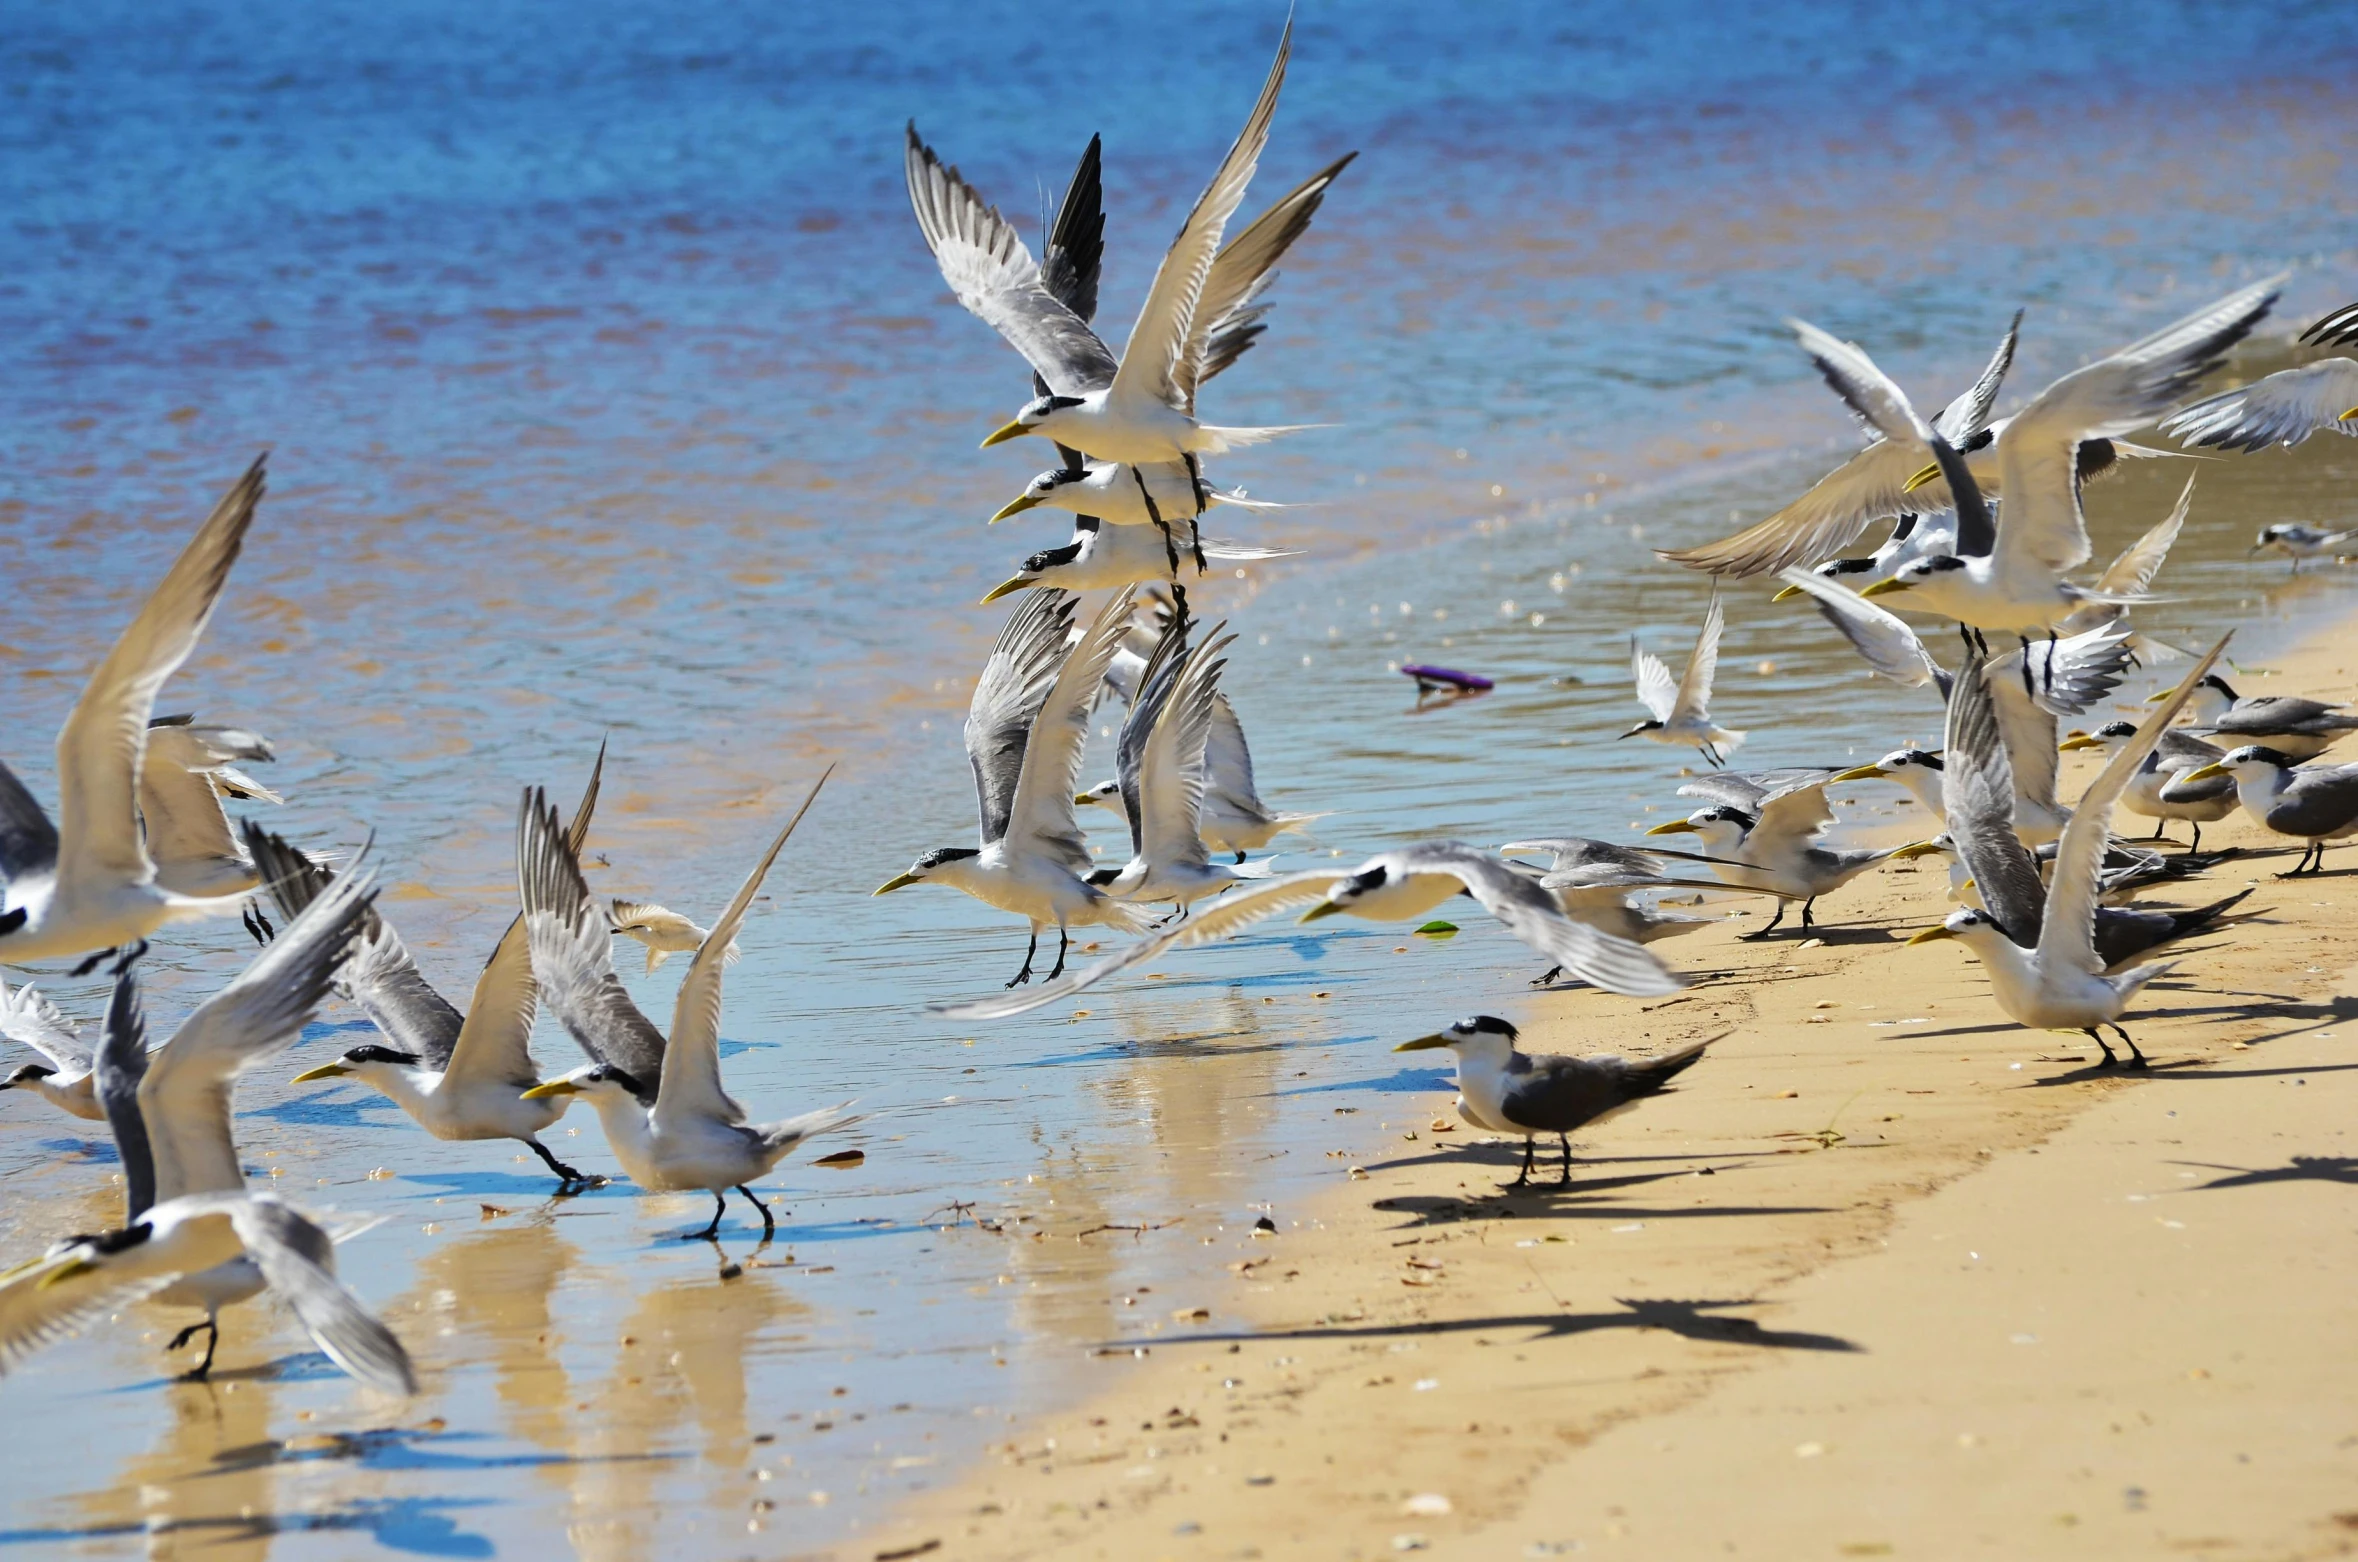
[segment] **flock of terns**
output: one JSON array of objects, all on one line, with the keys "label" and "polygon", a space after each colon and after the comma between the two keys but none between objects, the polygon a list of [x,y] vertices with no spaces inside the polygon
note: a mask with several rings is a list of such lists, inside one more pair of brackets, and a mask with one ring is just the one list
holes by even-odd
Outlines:
[{"label": "flock of terns", "polygon": [[[2126,437],[2156,424],[2186,444],[2249,451],[2358,427],[2358,360],[2329,357],[2189,404],[2188,397],[2275,305],[2276,281],[2245,288],[2050,384],[2010,417],[1993,418],[2021,317],[1975,385],[1930,419],[1857,346],[1795,321],[1798,344],[1874,439],[1790,506],[1737,536],[1664,556],[1716,578],[1710,607],[1680,678],[1632,641],[1640,737],[1696,750],[1710,766],[1678,789],[1701,807],[1632,846],[1572,835],[1479,846],[1420,840],[1343,867],[1280,874],[1247,855],[1319,816],[1275,811],[1260,797],[1242,727],[1221,685],[1232,635],[1194,620],[1185,583],[1210,562],[1276,556],[1200,535],[1207,510],[1277,508],[1209,480],[1204,459],[1291,431],[1199,422],[1198,393],[1263,334],[1273,272],[1351,159],[1326,166],[1232,236],[1228,230],[1265,147],[1288,60],[1290,28],[1244,129],[1170,246],[1120,356],[1091,329],[1103,243],[1099,143],[1085,153],[1040,258],[910,127],[905,166],[918,224],[956,298],[1025,357],[1036,394],[985,445],[1036,434],[1060,456],[992,519],[1046,506],[1075,516],[1070,542],[1032,555],[987,600],[1026,591],[980,671],[963,734],[979,802],[979,844],[931,848],[875,893],[938,882],[1026,922],[1031,943],[1004,992],[936,1010],[965,1020],[1014,1016],[1285,912],[1411,922],[1468,895],[1563,976],[1620,994],[1665,995],[1687,985],[1652,946],[1713,922],[1646,897],[1700,887],[1767,897],[1810,927],[1816,901],[1894,858],[1945,855],[1957,909],[1911,942],[1955,938],[1981,960],[1999,1009],[2021,1025],[2117,1039],[2144,1065],[2122,1022],[2173,941],[2219,926],[2241,895],[2178,911],[2131,904],[2208,868],[2199,829],[2239,807],[2318,868],[2327,842],[2358,835],[2358,766],[2307,763],[2358,727],[2358,715],[2313,699],[2239,696],[2218,672],[2225,640],[2196,656],[2131,626],[2191,509],[2192,483],[2171,512],[2092,580],[2079,490],[2125,460],[2160,456]],[[76,1024],[32,985],[0,986],[0,1033],[42,1054],[0,1083],[111,1130],[121,1157],[125,1220],[0,1272],[0,1372],[40,1345],[141,1297],[202,1309],[200,1378],[211,1366],[222,1308],[272,1290],[337,1366],[380,1390],[415,1391],[404,1347],[334,1276],[334,1248],[366,1224],[322,1222],[246,1184],[230,1116],[239,1077],[291,1050],[331,992],[361,1009],[378,1037],[298,1076],[371,1086],[439,1140],[516,1140],[571,1190],[593,1181],[540,1141],[578,1097],[596,1112],[617,1162],[641,1188],[712,1193],[716,1234],[733,1189],[774,1229],[751,1185],[809,1138],[858,1120],[848,1104],[760,1122],[725,1089],[718,1050],[722,988],[750,904],[827,777],[815,782],[709,929],[659,905],[594,897],[580,866],[605,753],[569,815],[534,787],[517,811],[518,913],[490,951],[463,1012],[429,984],[381,908],[369,846],[334,866],[225,807],[279,798],[239,768],[272,757],[258,735],[154,713],[159,694],[206,628],[265,493],[259,460],[214,509],[86,684],[56,743],[56,819],[0,765],[0,965],[57,962],[113,976],[104,1016]],[[1718,583],[1768,577],[1813,603],[1879,675],[1945,700],[1945,742],[1850,769],[1726,770],[1742,739],[1709,709],[1724,614]],[[1665,1087],[1709,1042],[1650,1060],[1526,1054],[1508,1022],[1481,1015],[1400,1045],[1454,1051],[1467,1121],[1525,1141],[1524,1182],[1540,1138],[1566,1135]],[[263,948],[251,965],[151,1047],[137,972],[148,940],[183,922],[238,914]],[[1829,787],[1881,779],[1902,785],[1928,815],[1924,838],[1896,848],[1829,845]],[[612,963],[617,932],[644,945],[647,970],[690,953],[667,1030],[632,1001]],[[2064,732],[2143,660],[2189,663],[2143,719]],[[2256,546],[2301,561],[2358,549],[2358,535],[2281,523]],[[1112,780],[1083,785],[1091,713],[1108,698],[1124,703]],[[1124,817],[1132,850],[1120,867],[1099,867],[1079,820],[1092,803]],[[587,1060],[544,1079],[529,1046],[544,1007]],[[2117,809],[2195,831],[2176,855],[2114,836]],[[2102,751],[2098,777],[2070,804],[2056,795],[2060,751]],[[1889,604],[1957,624],[1957,661],[1947,666]],[[1088,967],[1067,969],[1072,929],[1098,926],[1129,940]],[[2302,333],[2313,347],[2358,343],[2357,304]],[[1055,965],[1035,981],[1041,935],[1055,929]],[[1845,554],[1881,521],[1891,530],[1870,555]]]}]

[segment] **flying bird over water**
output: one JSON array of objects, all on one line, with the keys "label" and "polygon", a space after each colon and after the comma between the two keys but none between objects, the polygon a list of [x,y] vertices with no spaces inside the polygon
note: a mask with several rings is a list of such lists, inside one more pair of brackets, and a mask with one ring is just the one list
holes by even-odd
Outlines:
[{"label": "flying bird over water", "polygon": [[[2187,445],[2254,452],[2273,444],[2289,448],[2322,430],[2358,437],[2358,360],[2338,356],[2276,373],[2181,409],[2162,422],[2161,429]],[[2302,346],[2358,345],[2358,303],[2323,316],[2296,339]]]},{"label": "flying bird over water", "polygon": [[1744,740],[1745,733],[1720,729],[1708,713],[1724,624],[1721,602],[1715,589],[1682,676],[1674,682],[1662,662],[1643,649],[1634,634],[1631,638],[1632,672],[1639,702],[1652,713],[1650,717],[1619,736],[1643,736],[1661,743],[1696,747],[1715,768]]},{"label": "flying bird over water", "polygon": [[0,769],[0,963],[89,955],[74,974],[84,974],[108,954],[170,923],[236,913],[242,896],[182,895],[163,884],[142,835],[138,809],[143,764],[156,694],[194,650],[240,550],[264,489],[263,462],[259,459],[217,505],[89,679],[57,738],[56,757],[60,803],[55,825],[7,766]]}]

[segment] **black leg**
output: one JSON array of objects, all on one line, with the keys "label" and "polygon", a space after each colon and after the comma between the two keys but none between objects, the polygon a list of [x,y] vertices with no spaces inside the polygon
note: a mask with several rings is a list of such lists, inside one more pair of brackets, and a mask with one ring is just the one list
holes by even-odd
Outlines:
[{"label": "black leg", "polygon": [[528,1137],[523,1140],[563,1182],[569,1185],[586,1183],[591,1180],[586,1175],[558,1160],[549,1149],[535,1138]]},{"label": "black leg", "polygon": [[1025,961],[1017,974],[1005,985],[1009,988],[1027,983],[1031,980],[1033,962],[1038,944],[1039,930],[1035,925],[1032,931]]},{"label": "black leg", "polygon": [[2199,852],[2200,846],[2200,821],[2190,821],[2192,833],[2192,841],[2188,848],[2189,853]]},{"label": "black leg", "polygon": [[1165,541],[1168,568],[1175,580],[1178,570],[1178,558],[1174,535],[1170,525],[1161,514],[1144,477],[1142,469],[1133,463],[1133,476],[1152,523],[1160,530]]},{"label": "black leg", "polygon": [[1559,1132],[1562,1160],[1560,1185],[1568,1187],[1572,1181],[1572,1159],[1570,1153],[1568,1135]]},{"label": "black leg", "polygon": [[775,1231],[775,1221],[769,1206],[762,1200],[748,1186],[740,1184],[735,1189],[759,1211],[763,1225],[763,1233],[765,1241],[772,1237]]},{"label": "black leg", "polygon": [[1524,1157],[1519,1175],[1511,1186],[1520,1187],[1528,1183],[1533,1166],[1535,1151],[1535,1138],[1527,1137]]},{"label": "black leg", "polygon": [[1814,926],[1813,910],[1814,906],[1814,895],[1804,902],[1801,917],[1801,925],[1805,928],[1810,928]]},{"label": "black leg", "polygon": [[213,1327],[209,1320],[202,1320],[187,1326],[175,1334],[165,1347],[168,1352],[183,1349],[198,1332]]},{"label": "black leg", "polygon": [[2031,668],[2030,643],[2027,637],[2017,635],[2021,650],[2021,680],[2026,697],[2035,698],[2035,688]]},{"label": "black leg", "polygon": [[86,976],[106,960],[114,956],[117,952],[116,948],[110,947],[91,954],[70,970],[69,977],[78,978]]},{"label": "black leg", "polygon": [[1766,937],[1778,928],[1785,913],[1786,902],[1780,898],[1776,903],[1776,910],[1770,922],[1756,932],[1738,936],[1740,941],[1755,941]]},{"label": "black leg", "polygon": [[725,1214],[725,1195],[717,1192],[714,1195],[716,1202],[716,1211],[711,1223],[704,1229],[683,1234],[681,1240],[716,1240],[720,1223]]},{"label": "black leg", "polygon": [[1237,850],[1234,854],[1234,863],[1240,866],[1245,863],[1247,854],[1242,850]]},{"label": "black leg", "polygon": [[2095,1028],[2084,1028],[2084,1033],[2098,1045],[2103,1055],[2103,1061],[2098,1067],[2107,1068],[2116,1066],[2119,1060]]},{"label": "black leg", "polygon": [[2149,1062],[2126,1031],[2114,1021],[2110,1026],[2123,1043],[2128,1046],[2131,1056],[2127,1067],[2136,1070],[2143,1070],[2149,1068]]},{"label": "black leg", "polygon": [[1053,970],[1049,973],[1048,980],[1053,981],[1062,974],[1065,968],[1069,947],[1069,931],[1060,923],[1058,928],[1060,944],[1057,959]]},{"label": "black leg", "polygon": [[1561,964],[1552,966],[1544,973],[1529,984],[1534,987],[1541,988],[1549,986],[1562,972]]},{"label": "black leg", "polygon": [[203,1322],[191,1325],[179,1332],[169,1344],[166,1350],[177,1350],[187,1344],[200,1329],[207,1333],[207,1343],[203,1357],[197,1364],[181,1377],[180,1381],[201,1382],[208,1378],[213,1363],[219,1335],[217,1321],[209,1314]]},{"label": "black leg", "polygon": [[1203,481],[1201,477],[1199,458],[1194,452],[1185,452],[1184,458],[1190,479],[1190,490],[1195,499],[1194,514],[1190,521],[1192,555],[1199,574],[1205,573],[1208,567],[1200,536],[1200,518],[1206,506]]}]

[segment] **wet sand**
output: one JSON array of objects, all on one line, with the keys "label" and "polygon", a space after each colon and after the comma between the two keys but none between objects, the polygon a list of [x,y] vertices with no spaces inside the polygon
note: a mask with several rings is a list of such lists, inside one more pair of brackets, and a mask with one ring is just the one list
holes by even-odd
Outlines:
[{"label": "wet sand", "polygon": [[[2239,928],[2191,941],[2128,1018],[2155,1067],[2143,1075],[2099,1072],[2093,1047],[2005,1022],[1960,946],[1900,947],[1948,909],[1938,869],[1889,868],[1826,900],[1817,936],[1740,944],[1747,916],[1679,942],[1681,968],[1713,973],[1688,996],[1652,1003],[1583,991],[1500,998],[1533,1051],[1654,1051],[1730,1031],[1675,1090],[1579,1140],[1575,1183],[1502,1193],[1521,1150],[1459,1124],[1445,1090],[1333,1119],[1330,1191],[1264,1233],[1220,1232],[1178,1290],[1132,1297],[1100,1345],[1100,1392],[995,1447],[983,1468],[836,1555],[1002,1557],[1706,1556],[2312,1557],[2358,1550],[2358,1360],[2344,1349],[2358,1259],[2345,1204],[2357,1160],[2336,1080],[2358,1065],[2358,974],[2345,939],[2358,908],[2358,858],[2337,850],[2320,879],[2276,880],[2295,858],[2237,813],[2204,838],[2245,852],[2167,903],[2196,904],[2255,885]],[[2353,694],[2351,624],[2279,657],[2243,691]],[[1400,1014],[1379,1032],[1386,1043],[1428,1030],[1447,1016]],[[2095,771],[2067,759],[2066,796]]]}]

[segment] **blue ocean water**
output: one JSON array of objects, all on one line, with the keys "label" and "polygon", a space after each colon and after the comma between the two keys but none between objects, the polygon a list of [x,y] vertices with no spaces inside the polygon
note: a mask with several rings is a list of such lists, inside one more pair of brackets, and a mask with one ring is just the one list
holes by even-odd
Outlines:
[{"label": "blue ocean water", "polygon": [[[508,914],[510,799],[529,781],[569,791],[602,736],[613,743],[596,886],[709,913],[821,765],[843,767],[774,878],[730,987],[731,1087],[780,1114],[853,1094],[880,1110],[859,1173],[783,1172],[793,1268],[718,1279],[709,1250],[670,1242],[695,1203],[604,1194],[543,1209],[533,1166],[425,1139],[376,1098],[255,1081],[240,1131],[301,1193],[394,1219],[345,1255],[363,1294],[388,1302],[429,1369],[427,1404],[361,1412],[340,1379],[297,1366],[215,1392],[164,1389],[136,1324],[100,1330],[10,1378],[7,1411],[73,1431],[0,1472],[16,1539],[199,1524],[249,1552],[516,1551],[562,1525],[584,1555],[743,1550],[748,1522],[815,1547],[955,1469],[1028,1407],[1086,1388],[1125,1295],[1189,1284],[1203,1233],[1309,1197],[1334,1101],[1381,1109],[1438,1079],[1374,1055],[1398,1016],[1522,1005],[1523,951],[1486,932],[1396,955],[1390,929],[1262,938],[1103,1001],[981,1034],[928,1021],[918,1003],[995,986],[1019,957],[1020,932],[948,892],[866,895],[916,853],[973,827],[957,723],[998,613],[971,604],[1052,527],[980,524],[1049,454],[973,446],[1027,394],[1020,364],[948,299],[906,211],[899,140],[908,119],[1007,209],[1034,220],[1092,131],[1105,134],[1110,234],[1102,327],[1118,339],[1165,241],[1244,114],[1284,18],[1277,7],[256,5],[10,7],[0,43],[0,751],[50,796],[49,738],[86,670],[216,493],[267,445],[274,491],[204,647],[165,701],[270,733],[291,834],[348,844],[375,828],[397,919],[431,975],[459,997]],[[1939,400],[2027,306],[2018,392],[2235,284],[2291,265],[2288,322],[2358,293],[2358,13],[2345,6],[1770,6],[1305,8],[1262,198],[1346,150],[1362,152],[1286,269],[1269,338],[1215,390],[1221,420],[1330,422],[1218,473],[1308,508],[1226,528],[1308,556],[1200,594],[1242,632],[1231,681],[1275,802],[1335,811],[1308,852],[1368,850],[1406,834],[1617,833],[1670,801],[1665,754],[1589,743],[1628,722],[1626,634],[1683,646],[1705,589],[1648,552],[1773,509],[1852,437],[1778,322],[1818,319]],[[1763,763],[1844,756],[1938,719],[1761,594],[1732,605],[1723,702]],[[2164,628],[2282,633],[2337,588],[2254,577],[2236,557],[2260,520],[2349,516],[2353,459],[2325,440],[2290,456],[2207,468]],[[7,1253],[104,1220],[113,1195],[76,1124],[0,1100]],[[158,1012],[179,1013],[244,957],[237,933],[204,932],[159,951]],[[1493,673],[1496,696],[1417,717],[1392,664],[1418,656]],[[2103,549],[2158,517],[2180,477],[2141,470],[2090,497]],[[224,1461],[225,1452],[363,1423],[380,1429],[326,1456]],[[663,1016],[678,963],[632,985]],[[60,982],[70,1012],[96,1013],[93,986]],[[564,1149],[604,1164],[590,1123]]]}]

